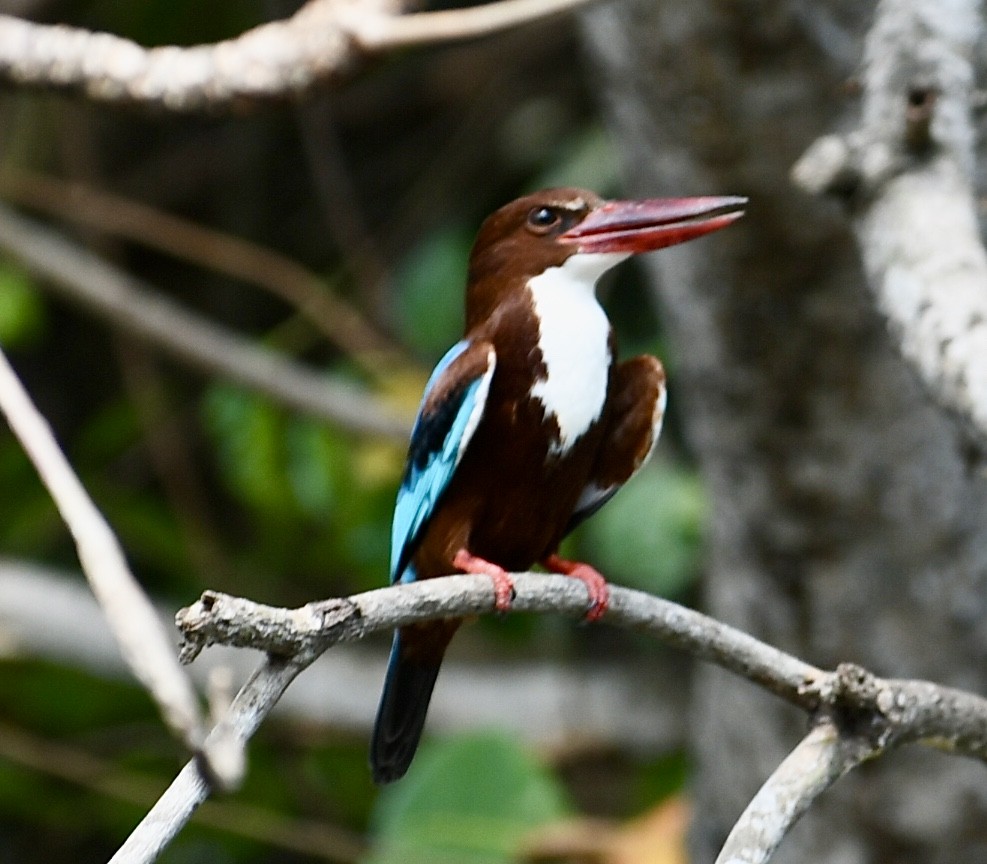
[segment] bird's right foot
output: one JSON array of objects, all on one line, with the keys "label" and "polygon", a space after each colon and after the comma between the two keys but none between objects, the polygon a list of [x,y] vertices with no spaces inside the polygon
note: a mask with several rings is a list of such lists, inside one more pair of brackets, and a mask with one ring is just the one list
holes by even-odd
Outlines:
[{"label": "bird's right foot", "polygon": [[494,605],[497,612],[504,613],[510,611],[516,593],[513,581],[507,571],[498,565],[472,554],[462,547],[456,554],[453,560],[454,566],[466,573],[487,575],[492,579],[494,588]]}]

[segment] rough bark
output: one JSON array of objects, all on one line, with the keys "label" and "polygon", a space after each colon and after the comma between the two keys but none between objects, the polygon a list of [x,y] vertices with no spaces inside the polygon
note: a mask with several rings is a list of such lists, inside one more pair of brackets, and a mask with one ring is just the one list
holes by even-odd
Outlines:
[{"label": "rough bark", "polygon": [[[986,688],[987,482],[971,462],[955,421],[934,405],[896,352],[867,293],[852,237],[838,207],[812,200],[792,187],[788,172],[808,145],[835,126],[853,106],[852,86],[873,4],[758,0],[735,4],[699,0],[689,4],[639,2],[608,6],[586,15],[585,34],[598,68],[613,131],[621,145],[631,194],[697,193],[747,194],[753,201],[743,225],[720,237],[650,256],[674,355],[671,394],[707,482],[713,506],[705,600],[708,612],[822,667],[853,660],[883,675],[922,677],[983,692]],[[980,766],[909,749],[851,774],[820,799],[778,851],[776,862],[935,862],[987,860],[987,781]],[[694,704],[695,788],[694,861],[711,861],[752,794],[804,734],[804,720],[780,703],[710,668],[699,670]]]}]

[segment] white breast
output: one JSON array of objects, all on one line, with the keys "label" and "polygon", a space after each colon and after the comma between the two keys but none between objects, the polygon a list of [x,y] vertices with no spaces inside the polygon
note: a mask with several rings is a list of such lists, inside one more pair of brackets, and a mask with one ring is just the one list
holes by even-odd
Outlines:
[{"label": "white breast", "polygon": [[600,416],[606,400],[609,369],[612,360],[609,343],[610,324],[595,295],[595,284],[600,275],[628,256],[622,253],[574,254],[562,266],[550,268],[528,282],[539,326],[539,348],[548,373],[532,386],[531,395],[542,403],[547,416],[555,417],[561,437],[552,450],[557,456],[566,453]]}]

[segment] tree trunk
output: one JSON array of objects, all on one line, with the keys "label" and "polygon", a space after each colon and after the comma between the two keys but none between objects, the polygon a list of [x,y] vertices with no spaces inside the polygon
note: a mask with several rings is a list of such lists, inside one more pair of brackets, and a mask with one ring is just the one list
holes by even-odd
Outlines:
[{"label": "tree trunk", "polygon": [[[787,0],[649,2],[601,7],[585,17],[585,35],[600,75],[604,102],[624,160],[630,194],[747,194],[752,199],[747,217],[727,232],[649,257],[672,349],[671,399],[699,461],[712,501],[705,603],[709,613],[823,667],[851,660],[885,676],[923,677],[981,692],[987,691],[987,484],[953,420],[936,408],[892,345],[868,295],[853,240],[841,210],[794,190],[789,169],[811,142],[832,129],[852,106],[849,80],[858,63],[873,4]],[[779,850],[776,862],[926,864],[987,861],[987,778],[983,766],[912,747],[855,771],[818,802]],[[750,685],[705,667],[696,676],[692,727],[695,756],[693,849],[695,862],[711,862],[744,805],[804,732],[805,718]]]}]

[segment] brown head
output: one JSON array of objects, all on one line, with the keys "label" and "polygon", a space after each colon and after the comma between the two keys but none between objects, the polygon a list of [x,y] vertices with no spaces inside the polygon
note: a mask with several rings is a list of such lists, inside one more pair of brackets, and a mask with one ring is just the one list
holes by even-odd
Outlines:
[{"label": "brown head", "polygon": [[523,290],[528,280],[552,267],[560,267],[574,255],[594,256],[586,273],[594,280],[608,268],[633,255],[684,242],[727,226],[741,216],[747,199],[736,197],[709,197],[607,201],[591,192],[576,188],[560,188],[540,191],[517,199],[497,210],[482,223],[470,255],[466,303],[467,331],[489,316],[507,294]]}]

